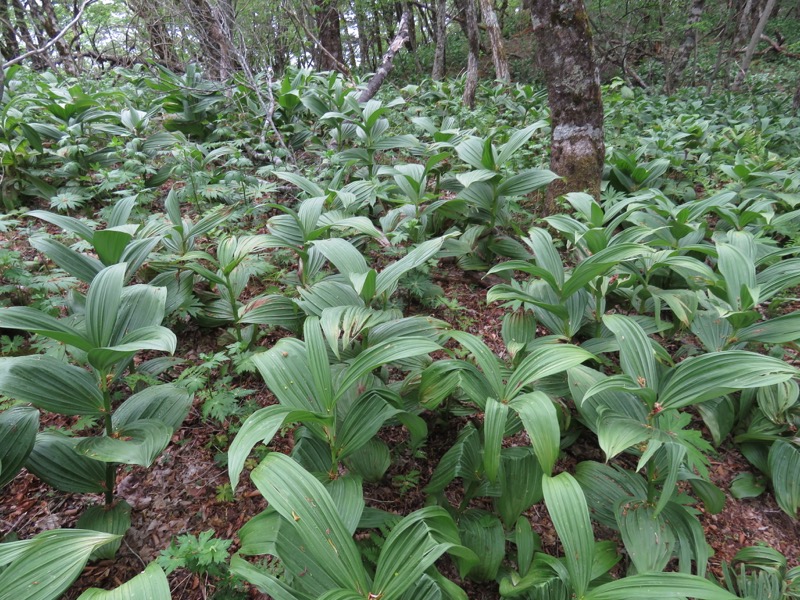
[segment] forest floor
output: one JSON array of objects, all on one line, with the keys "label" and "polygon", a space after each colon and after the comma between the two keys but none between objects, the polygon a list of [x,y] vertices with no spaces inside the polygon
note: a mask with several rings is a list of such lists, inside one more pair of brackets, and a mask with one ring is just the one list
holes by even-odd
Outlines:
[{"label": "forest floor", "polygon": [[[227,426],[202,418],[198,401],[166,450],[151,468],[131,467],[120,469],[117,481],[118,495],[132,506],[132,525],[115,560],[91,563],[63,598],[72,600],[88,587],[114,588],[136,575],[180,534],[198,534],[212,528],[216,537],[235,540],[230,551],[237,549],[237,532],[247,521],[265,508],[265,502],[245,473],[232,501],[218,495],[218,487],[228,482],[227,470],[215,461],[215,455],[226,449],[218,445],[227,433]],[[713,551],[710,569],[719,577],[721,562],[731,560],[739,548],[764,542],[784,554],[794,566],[800,558],[800,524],[781,511],[770,493],[754,499],[737,500],[728,495],[724,510],[716,515],[701,513],[700,518]],[[404,516],[425,504],[424,488],[443,453],[450,448],[465,419],[457,416],[447,421],[430,413],[421,415],[428,421],[429,435],[423,458],[414,457],[402,442],[406,437],[403,428],[388,428],[381,434],[400,454],[380,484],[365,484],[366,504]],[[58,493],[25,470],[0,494],[0,538],[12,531],[25,540],[46,529],[73,526],[87,504],[102,502],[101,496]],[[479,336],[498,354],[505,352],[500,332],[503,309],[485,304],[485,290],[450,265],[432,274],[453,308],[407,307],[413,312],[426,313]],[[201,354],[218,352],[218,330],[202,330],[191,324],[178,333],[179,345],[176,355],[191,362],[199,362]],[[214,581],[179,568],[169,577],[175,600],[204,600],[215,595]],[[734,475],[751,468],[737,450],[724,442],[711,461],[711,479],[726,492]],[[589,431],[562,456],[556,470],[571,470],[578,461],[604,459]],[[543,505],[536,505],[528,511],[534,531],[540,534],[544,551],[561,554],[554,531]],[[257,404],[265,406],[276,402],[257,374],[238,378],[237,387],[255,390]],[[498,598],[495,584],[485,585],[463,582],[471,600]],[[287,452],[293,447],[290,434],[274,439],[271,449]],[[70,425],[76,419],[51,415],[42,425]],[[259,342],[267,348],[276,341],[271,335]],[[454,569],[444,564],[444,572],[457,579]],[[249,595],[254,598],[266,597],[253,590]],[[20,245],[19,249],[29,254],[33,251]]]}]

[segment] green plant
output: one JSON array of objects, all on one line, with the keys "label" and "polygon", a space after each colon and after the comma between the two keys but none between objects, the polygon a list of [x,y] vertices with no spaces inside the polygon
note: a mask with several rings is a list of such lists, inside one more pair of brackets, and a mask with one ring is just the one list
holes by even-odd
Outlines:
[{"label": "green plant", "polygon": [[[279,559],[286,575],[282,578],[252,565],[239,556],[233,556],[230,570],[274,597],[294,598],[305,597],[352,599],[379,598],[383,600],[397,600],[410,597],[424,599],[439,597],[444,593],[451,597],[464,598],[463,591],[440,575],[434,566],[435,561],[446,552],[461,558],[461,572],[478,562],[478,557],[462,545],[451,517],[440,507],[430,507],[418,510],[396,523],[381,547],[374,574],[367,571],[352,536],[364,510],[360,481],[356,479],[336,488],[324,486],[290,458],[277,453],[270,453],[250,476],[272,508],[255,518],[239,532],[243,542],[240,555],[272,555]],[[274,540],[266,543],[254,538],[260,531],[268,531]]]},{"label": "green plant", "polygon": [[62,342],[80,367],[49,356],[35,355],[0,359],[0,393],[55,413],[100,418],[104,433],[76,439],[61,431],[39,433],[25,460],[25,466],[43,480],[61,490],[82,493],[104,493],[106,508],[91,507],[80,520],[81,525],[88,528],[97,527],[121,534],[130,526],[129,507],[123,502],[114,503],[117,466],[121,464],[152,465],[188,412],[192,395],[177,386],[167,384],[152,386],[130,396],[115,409],[112,404],[116,383],[132,364],[134,355],[143,350],[175,352],[176,339],[173,333],[160,325],[164,317],[165,289],[145,285],[123,286],[127,265],[120,263],[101,270],[92,281],[81,307],[81,318],[56,319],[32,308],[16,307],[0,309],[0,327],[25,330]]}]

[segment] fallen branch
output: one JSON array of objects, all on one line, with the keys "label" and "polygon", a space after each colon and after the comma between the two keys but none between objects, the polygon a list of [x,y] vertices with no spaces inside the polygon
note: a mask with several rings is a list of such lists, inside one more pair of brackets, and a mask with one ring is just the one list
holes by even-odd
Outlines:
[{"label": "fallen branch", "polygon": [[407,8],[402,14],[397,34],[384,55],[381,66],[377,70],[366,88],[361,94],[358,99],[359,102],[367,102],[374,96],[393,67],[393,61],[396,54],[409,39],[409,23],[410,15]]},{"label": "fallen branch", "polygon": [[770,45],[770,48],[757,54],[765,54],[774,51],[785,56],[793,58],[800,59],[800,54],[791,52],[789,51],[782,45],[765,35],[761,35],[760,39],[766,42]]}]

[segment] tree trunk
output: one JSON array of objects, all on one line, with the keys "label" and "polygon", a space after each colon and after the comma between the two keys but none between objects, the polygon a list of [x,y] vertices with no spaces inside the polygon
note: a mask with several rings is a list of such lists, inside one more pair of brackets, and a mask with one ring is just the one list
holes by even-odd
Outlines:
[{"label": "tree trunk", "polygon": [[369,101],[375,94],[393,67],[393,61],[396,54],[408,40],[409,36],[409,27],[410,13],[407,11],[402,14],[399,25],[397,35],[391,43],[384,57],[381,65],[374,74],[367,87],[357,99],[361,103]]},{"label": "tree trunk", "polygon": [[476,93],[478,81],[478,61],[480,49],[480,44],[476,10],[474,0],[459,0],[464,14],[464,28],[467,36],[469,49],[468,58],[465,87],[462,100],[470,109],[474,109]]},{"label": "tree trunk", "polygon": [[800,78],[798,78],[798,82],[795,94],[794,95],[793,102],[792,106],[795,111],[800,111]]},{"label": "tree trunk", "polygon": [[369,34],[365,18],[363,11],[360,7],[360,2],[354,0],[352,6],[356,19],[356,23],[358,34],[358,38],[360,58],[359,64],[362,69],[367,69],[369,64],[370,51]]},{"label": "tree trunk", "polygon": [[342,70],[343,56],[341,36],[340,17],[336,0],[315,0],[316,11],[315,15],[319,38],[321,44],[325,51],[319,51],[317,55],[317,68],[321,71]]},{"label": "tree trunk", "polygon": [[432,78],[437,81],[444,78],[446,67],[446,24],[447,14],[446,10],[447,0],[437,0],[436,27],[436,43],[433,67],[432,72]]},{"label": "tree trunk", "polygon": [[501,30],[499,26],[496,14],[494,10],[492,0],[480,0],[481,10],[484,22],[489,36],[491,47],[493,61],[496,75],[496,79],[505,83],[510,83],[510,73]]},{"label": "tree trunk", "polygon": [[15,58],[20,54],[20,50],[19,45],[12,21],[10,8],[8,4],[8,0],[0,0],[0,29],[2,29],[2,41],[0,44],[0,53],[5,61]]},{"label": "tree trunk", "polygon": [[766,5],[756,26],[747,48],[741,65],[734,80],[733,89],[738,90],[740,89],[750,65],[757,46],[767,23],[774,8],[776,0],[768,0]]},{"label": "tree trunk", "polygon": [[605,151],[603,135],[603,111],[599,72],[594,60],[590,26],[583,0],[535,0],[532,7],[534,32],[537,45],[538,62],[546,77],[552,126],[551,169],[563,178],[549,185],[545,204],[542,208],[542,216],[556,212],[556,200],[558,196],[575,191],[586,191],[599,198]]},{"label": "tree trunk", "polygon": [[697,44],[697,26],[701,19],[704,8],[705,0],[693,0],[687,22],[686,36],[679,48],[673,60],[672,68],[668,71],[665,84],[665,89],[666,93],[670,94],[674,91],[676,84],[681,77],[686,67]]}]

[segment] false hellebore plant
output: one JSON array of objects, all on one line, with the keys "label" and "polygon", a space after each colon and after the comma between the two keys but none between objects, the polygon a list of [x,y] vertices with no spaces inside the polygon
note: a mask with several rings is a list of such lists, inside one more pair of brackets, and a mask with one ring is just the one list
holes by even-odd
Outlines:
[{"label": "false hellebore plant", "polygon": [[[120,263],[101,270],[93,279],[85,297],[74,297],[74,314],[64,319],[57,319],[30,307],[13,307],[0,310],[0,327],[27,331],[48,337],[64,344],[66,352],[74,364],[48,355],[33,355],[0,359],[0,394],[43,410],[66,415],[79,415],[101,420],[104,433],[82,437],[72,437],[59,430],[38,433],[38,410],[18,406],[0,414],[0,432],[12,421],[21,425],[13,428],[16,443],[5,445],[0,451],[0,484],[8,483],[22,466],[59,490],[77,493],[104,493],[105,507],[90,507],[78,521],[78,527],[123,535],[130,526],[130,507],[123,501],[113,502],[117,464],[150,466],[167,445],[172,435],[187,415],[192,399],[186,390],[170,384],[154,385],[130,396],[115,409],[112,404],[115,385],[131,365],[135,354],[143,350],[175,352],[176,336],[160,324],[164,316],[166,289],[146,285],[123,286],[127,265]],[[120,544],[119,540],[103,547],[103,556],[112,558]]]}]

